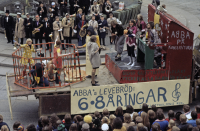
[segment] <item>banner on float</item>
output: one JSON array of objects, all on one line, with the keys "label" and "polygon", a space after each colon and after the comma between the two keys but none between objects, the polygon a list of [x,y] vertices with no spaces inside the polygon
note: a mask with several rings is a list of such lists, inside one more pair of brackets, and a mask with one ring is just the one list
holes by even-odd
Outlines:
[{"label": "banner on float", "polygon": [[157,106],[158,107],[171,106],[187,104],[189,103],[189,95],[190,79],[180,79],[178,80],[172,80],[160,81],[146,82],[126,84],[107,85],[92,87],[75,88],[71,88],[71,114],[75,114],[92,113],[95,111],[99,111],[102,112],[104,108],[106,108],[110,111],[115,111],[118,106],[122,106],[125,110],[127,105],[131,105],[136,109],[141,109],[143,103],[147,103],[150,107],[153,104]]}]

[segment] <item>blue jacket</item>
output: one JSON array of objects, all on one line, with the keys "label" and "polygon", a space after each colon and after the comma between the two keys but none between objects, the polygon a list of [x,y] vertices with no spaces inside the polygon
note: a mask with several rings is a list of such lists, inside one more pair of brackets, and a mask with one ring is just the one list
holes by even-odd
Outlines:
[{"label": "blue jacket", "polygon": [[187,121],[187,123],[192,125],[193,127],[197,127],[196,122],[196,120],[192,120],[194,119]]},{"label": "blue jacket", "polygon": [[[159,121],[155,120],[157,121],[153,122],[152,126],[154,123],[159,123],[160,127],[160,130],[165,131],[167,130],[168,125],[168,121],[167,120]],[[153,129],[149,130],[152,131],[152,130]]]},{"label": "blue jacket", "polygon": [[0,130],[3,125],[7,125],[7,126],[9,130],[10,131],[10,129],[8,125],[6,124],[8,123],[2,122],[0,124]]}]

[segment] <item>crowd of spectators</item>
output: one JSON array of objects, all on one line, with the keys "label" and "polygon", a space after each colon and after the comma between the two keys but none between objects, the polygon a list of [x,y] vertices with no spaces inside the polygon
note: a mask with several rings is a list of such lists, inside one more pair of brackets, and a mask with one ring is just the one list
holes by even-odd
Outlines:
[{"label": "crowd of spectators", "polygon": [[166,118],[162,109],[157,107],[153,104],[149,109],[147,104],[143,103],[141,111],[135,112],[133,107],[131,105],[127,105],[125,112],[122,107],[117,107],[116,111],[112,115],[106,108],[102,110],[102,113],[96,111],[92,114],[88,114],[84,116],[82,115],[76,115],[72,118],[71,114],[66,114],[62,120],[54,113],[49,117],[45,116],[41,116],[38,120],[37,126],[30,124],[25,128],[21,122],[17,121],[13,124],[13,126],[11,130],[8,125],[3,121],[2,115],[0,115],[0,127],[1,131],[8,131],[12,130],[17,131],[25,131],[23,130],[30,131],[199,131],[200,127],[200,105],[195,106],[195,111],[191,111],[189,105],[183,105],[183,112],[176,112],[176,113],[172,110],[168,110],[168,115]]}]

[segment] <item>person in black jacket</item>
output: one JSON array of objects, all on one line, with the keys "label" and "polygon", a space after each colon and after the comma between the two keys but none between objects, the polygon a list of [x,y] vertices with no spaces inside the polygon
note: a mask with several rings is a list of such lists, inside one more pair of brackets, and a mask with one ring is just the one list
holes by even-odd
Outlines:
[{"label": "person in black jacket", "polygon": [[6,32],[6,36],[8,41],[7,43],[8,43],[12,42],[13,45],[13,28],[14,23],[13,18],[12,16],[9,16],[9,10],[6,10],[5,14],[6,12],[6,16],[4,18],[4,27]]},{"label": "person in black jacket", "polygon": [[[41,20],[40,20],[38,15],[35,16],[35,21],[33,23],[33,30],[37,30],[39,32],[35,33],[35,44],[38,44],[38,39],[41,44],[42,42],[42,34],[41,30],[42,30],[42,25],[40,24],[42,24]],[[42,45],[39,46],[42,48]],[[40,27],[41,27],[41,28],[37,28]],[[37,46],[36,45],[36,47],[37,47]]]},{"label": "person in black jacket", "polygon": [[90,0],[79,0],[79,5],[82,9],[86,16],[88,13],[88,12],[90,5]]},{"label": "person in black jacket", "polygon": [[43,20],[43,18],[47,15],[47,11],[46,6],[45,8],[42,2],[41,1],[37,10],[37,14],[39,15],[41,20]]},{"label": "person in black jacket", "polygon": [[187,131],[188,125],[191,125],[186,122],[187,120],[187,116],[186,118],[185,114],[181,114],[180,117],[181,124],[177,127],[181,130],[179,131]]},{"label": "person in black jacket", "polygon": [[117,51],[117,55],[115,56],[115,60],[117,61],[121,61],[121,55],[123,51],[125,36],[123,34],[124,30],[122,26],[117,23],[117,21],[112,21],[111,23],[112,39],[111,41],[113,41],[114,39],[115,43],[115,50]]},{"label": "person in black jacket", "polygon": [[102,45],[102,39],[103,41],[103,46],[105,46],[105,42],[106,32],[106,28],[108,27],[107,20],[105,20],[103,15],[102,14],[99,21],[98,19],[98,26],[99,24],[98,28],[99,34],[98,32],[100,41],[101,47]]},{"label": "person in black jacket", "polygon": [[67,11],[66,6],[67,8],[67,0],[58,0],[58,2],[60,5],[60,14],[62,17],[64,12],[64,15]]},{"label": "person in black jacket", "polygon": [[26,38],[31,38],[32,40],[32,33],[33,27],[32,22],[33,24],[32,18],[29,18],[29,14],[27,12],[26,15],[27,18],[24,19],[24,25],[26,34]]},{"label": "person in black jacket", "polygon": [[58,16],[58,9],[55,4],[55,2],[51,2],[53,3],[50,5],[52,5],[49,9],[50,15],[50,19],[52,23],[55,21],[55,16]]},{"label": "person in black jacket", "polygon": [[75,13],[74,10],[75,0],[69,0],[70,8],[70,13],[71,15]]},{"label": "person in black jacket", "polygon": [[[43,27],[44,33],[43,31],[43,36],[45,39],[46,43],[51,42],[51,37],[48,36],[51,34],[53,34],[53,26],[50,20],[49,21],[47,16],[45,16],[44,19]],[[46,49],[47,50],[49,50],[49,44],[47,44]]]},{"label": "person in black jacket", "polygon": [[75,29],[77,29],[77,39],[79,43],[79,41],[78,34],[80,30],[78,29],[80,28],[77,28],[79,23],[82,19],[82,14],[83,16],[82,11],[82,9],[79,9],[76,16],[75,23]]}]

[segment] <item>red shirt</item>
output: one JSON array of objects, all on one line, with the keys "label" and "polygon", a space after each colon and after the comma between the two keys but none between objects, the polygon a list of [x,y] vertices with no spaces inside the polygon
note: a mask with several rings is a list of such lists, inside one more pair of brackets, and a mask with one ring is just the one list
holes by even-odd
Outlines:
[{"label": "red shirt", "polygon": [[58,53],[61,54],[60,49],[61,48],[54,47],[54,48],[53,52],[54,56],[53,62],[56,67],[56,68],[60,68],[61,70],[62,66],[62,57],[58,57]]},{"label": "red shirt", "polygon": [[200,119],[200,113],[197,114],[197,119]]},{"label": "red shirt", "polygon": [[82,21],[82,26],[81,27],[85,26],[84,25],[84,21]]}]

